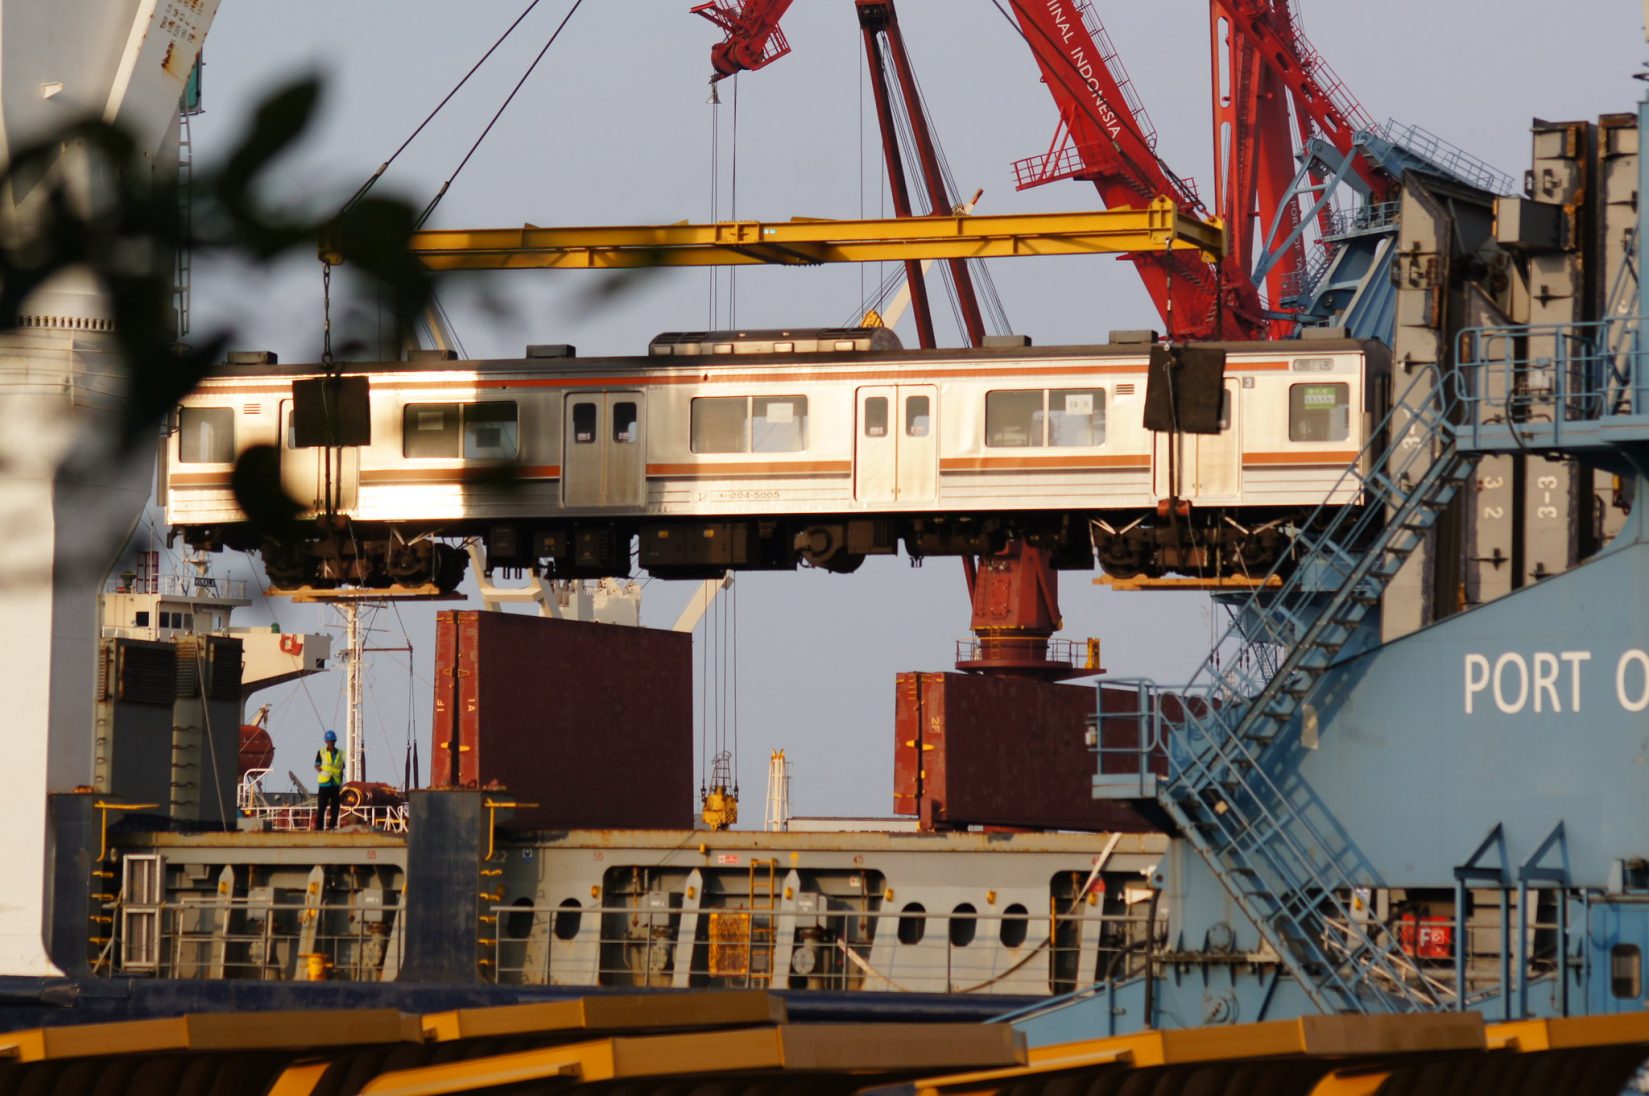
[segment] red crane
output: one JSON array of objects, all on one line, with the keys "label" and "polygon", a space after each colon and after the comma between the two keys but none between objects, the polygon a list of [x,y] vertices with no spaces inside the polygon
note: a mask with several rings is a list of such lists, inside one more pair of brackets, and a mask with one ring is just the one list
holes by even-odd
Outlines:
[{"label": "red crane", "polygon": [[723,41],[712,47],[711,58],[714,71],[713,82],[741,71],[760,69],[789,53],[790,47],[778,24],[794,0],[710,0],[690,8],[691,13],[704,17],[722,29],[726,35]]},{"label": "red crane", "polygon": [[[1079,0],[1010,0],[1011,7],[1060,115],[1048,152],[1013,164],[1019,189],[1069,178],[1090,179],[1107,208],[1136,206],[1164,194],[1186,211],[1208,215],[1193,185],[1172,172],[1156,153],[1156,133],[1109,37],[1090,6]],[[1134,256],[1134,263],[1171,336],[1182,339],[1249,339],[1268,335],[1268,325],[1246,268],[1231,262],[1215,264],[1190,253]]]},{"label": "red crane", "polygon": [[[931,124],[921,101],[892,0],[854,0],[862,32],[895,215],[901,217],[918,216],[912,201],[912,179],[925,191],[928,215],[953,212],[959,203],[947,192]],[[760,69],[790,51],[778,24],[793,0],[713,0],[690,9],[721,27],[727,37],[712,48],[713,81],[743,70]],[[948,263],[969,345],[980,346],[984,336],[984,322],[966,261],[952,258]],[[937,345],[921,262],[905,262],[912,311],[921,347],[932,348]],[[906,164],[898,143],[895,110],[902,110],[912,139],[911,164]]]},{"label": "red crane", "polygon": [[[1232,250],[1223,262],[1213,264],[1190,251],[1132,258],[1171,336],[1184,339],[1247,339],[1290,334],[1293,322],[1275,310],[1288,294],[1290,279],[1306,267],[1306,249],[1296,229],[1303,214],[1300,201],[1291,201],[1299,152],[1318,138],[1344,157],[1376,200],[1387,198],[1395,182],[1365,155],[1356,138],[1375,126],[1334,71],[1304,36],[1292,0],[1210,0],[1215,186],[1214,211],[1227,223]],[[1132,207],[1164,194],[1189,213],[1207,214],[1193,183],[1172,172],[1156,153],[1156,133],[1113,44],[1088,0],[1008,0],[1060,113],[1048,152],[1013,164],[1019,189],[1074,177],[1093,182],[1107,208]],[[777,24],[792,0],[715,0],[692,9],[722,27],[728,37],[711,51],[718,77],[767,65],[790,49]],[[888,48],[901,85],[910,86],[891,0],[856,0],[863,26],[890,25]],[[928,132],[925,122],[914,129],[932,211],[947,208],[941,185],[937,197],[923,144]],[[895,199],[903,187],[884,103],[878,100]],[[925,300],[916,308],[923,345],[931,345]],[[880,74],[880,60],[866,33],[873,74]],[[1318,231],[1326,230],[1330,210],[1318,204]],[[1278,240],[1276,256],[1264,256],[1267,238]],[[970,341],[977,343],[976,324],[969,318]],[[1322,173],[1313,172],[1312,184],[1322,186]]]},{"label": "red crane", "polygon": [[[1296,174],[1297,153],[1316,137],[1350,160],[1351,167],[1378,200],[1385,200],[1396,182],[1368,158],[1357,141],[1358,133],[1374,131],[1374,124],[1338,76],[1304,36],[1291,0],[1210,0],[1210,26],[1216,209],[1228,226],[1232,265],[1251,274],[1258,269],[1269,220],[1280,213],[1285,220],[1275,235],[1286,241],[1302,213],[1297,203],[1284,204]],[[1289,277],[1306,266],[1305,247],[1295,238],[1264,274],[1266,297],[1274,306],[1286,296]],[[1326,230],[1329,209],[1319,209],[1319,230]],[[1274,320],[1273,334],[1285,333]]]}]

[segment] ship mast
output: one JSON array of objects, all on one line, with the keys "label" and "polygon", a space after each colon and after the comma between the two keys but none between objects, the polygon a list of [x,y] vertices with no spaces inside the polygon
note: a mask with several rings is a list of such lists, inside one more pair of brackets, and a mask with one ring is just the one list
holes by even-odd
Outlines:
[{"label": "ship mast", "polygon": [[360,602],[348,600],[343,606],[346,624],[346,695],[347,699],[345,745],[345,781],[361,781],[365,779],[364,708],[363,693],[362,660],[365,649],[359,618]]}]

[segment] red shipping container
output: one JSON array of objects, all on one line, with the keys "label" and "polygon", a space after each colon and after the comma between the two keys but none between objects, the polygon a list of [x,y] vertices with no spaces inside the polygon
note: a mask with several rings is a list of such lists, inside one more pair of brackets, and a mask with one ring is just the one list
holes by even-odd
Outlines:
[{"label": "red shipping container", "polygon": [[691,636],[671,631],[490,612],[448,611],[437,614],[430,786],[439,787],[503,786],[515,800],[539,805],[515,811],[510,824],[541,828],[692,828],[694,818]]},{"label": "red shipping container", "polygon": [[[981,825],[1043,829],[1142,832],[1156,828],[1124,802],[1094,799],[1095,754],[1085,745],[1088,720],[1095,713],[1098,695],[1094,686],[1055,684],[1018,678],[947,673],[899,673],[896,684],[894,813],[918,816],[925,830]],[[1101,733],[1106,746],[1120,746],[1137,738],[1134,721],[1119,714],[1139,706],[1133,689],[1105,690],[1105,711],[1120,713],[1106,721]]]}]

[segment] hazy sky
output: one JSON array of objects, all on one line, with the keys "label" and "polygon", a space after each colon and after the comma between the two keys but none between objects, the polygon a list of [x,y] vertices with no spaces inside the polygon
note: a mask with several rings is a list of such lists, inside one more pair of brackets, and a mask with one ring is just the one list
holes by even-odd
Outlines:
[{"label": "hazy sky", "polygon": [[[720,35],[678,2],[585,2],[448,194],[431,223],[436,227],[646,223],[709,219],[712,207],[708,48]],[[890,810],[894,673],[949,668],[970,613],[958,563],[939,558],[918,569],[883,557],[849,577],[813,572],[745,575],[738,583],[740,769],[747,823],[759,825],[767,752],[783,747],[794,763],[793,808],[801,814],[885,814]],[[1302,0],[1306,32],[1373,117],[1418,124],[1519,178],[1527,165],[1529,118],[1568,119],[1634,109],[1645,48],[1636,0],[1393,0],[1370,6]],[[277,5],[225,0],[205,47],[204,114],[193,122],[194,156],[208,164],[223,154],[256,97],[296,72],[318,71],[329,88],[325,119],[271,187],[276,200],[330,209],[382,162],[526,4],[526,0],[291,0]],[[879,154],[851,0],[801,0],[783,23],[794,53],[738,82],[737,213],[749,217],[880,215],[884,211]],[[1046,150],[1056,115],[1025,46],[989,0],[904,0],[899,8],[909,50],[958,188],[984,188],[983,211],[1097,208],[1093,187],[1076,181],[1015,193],[1010,162]],[[518,356],[526,343],[573,342],[582,355],[642,353],[650,335],[711,324],[707,271],[656,272],[610,303],[591,299],[592,276],[576,272],[487,273],[442,293],[472,357]],[[1211,196],[1206,6],[1191,0],[1130,4],[1096,2],[1160,134],[1159,154]],[[1108,329],[1154,326],[1155,314],[1129,267],[1103,258],[997,260],[992,271],[1014,329],[1044,344],[1103,341]],[[1061,595],[1069,637],[1100,636],[1113,674],[1183,680],[1208,650],[1212,623],[1201,595],[1116,594],[1066,573]],[[315,360],[321,334],[319,265],[304,261],[270,272],[196,266],[194,328],[236,323],[244,347],[275,349],[286,363]],[[546,0],[393,168],[382,186],[422,204],[447,177],[571,3]],[[876,269],[741,269],[733,289],[721,273],[717,325],[765,326],[835,325],[855,314]],[[300,771],[323,724],[341,726],[341,673],[264,694],[273,704],[278,767]],[[384,654],[372,662],[369,775],[398,779],[409,713],[406,660]],[[418,650],[410,693],[419,735],[428,736],[432,605],[407,603],[398,612]],[[719,214],[730,214],[734,151],[732,81],[722,84]],[[667,627],[689,595],[691,584],[655,582],[646,587],[644,620]],[[277,602],[246,611],[245,623],[276,617],[287,630],[314,627],[318,610]],[[375,643],[403,643],[395,612],[383,612]],[[941,341],[960,342],[945,319]]]}]

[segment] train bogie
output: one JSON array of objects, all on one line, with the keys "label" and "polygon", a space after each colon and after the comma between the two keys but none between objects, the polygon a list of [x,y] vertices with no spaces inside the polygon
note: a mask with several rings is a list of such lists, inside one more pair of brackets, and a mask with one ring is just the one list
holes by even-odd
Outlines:
[{"label": "train bogie", "polygon": [[[370,437],[365,445],[301,448],[293,424],[295,371],[263,366],[228,368],[184,401],[162,462],[168,520],[194,544],[260,544],[275,580],[403,584],[451,572],[451,558],[430,545],[465,537],[483,538],[494,563],[579,575],[629,573],[634,563],[664,575],[808,564],[849,571],[866,556],[905,549],[915,555],[989,551],[1014,535],[1049,543],[1067,565],[1090,565],[1096,547],[1103,564],[1123,572],[1265,570],[1286,544],[1285,527],[1320,503],[1356,504],[1355,483],[1343,475],[1383,413],[1386,367],[1378,349],[1351,343],[1270,343],[1227,347],[1218,434],[1152,433],[1142,422],[1148,360],[1138,347],[1016,348],[979,351],[897,351],[871,338],[787,342],[777,337],[727,353],[718,333],[656,338],[650,358],[411,362],[351,366],[370,385]],[[300,516],[274,529],[242,506],[248,472],[236,464],[257,447]]]}]

